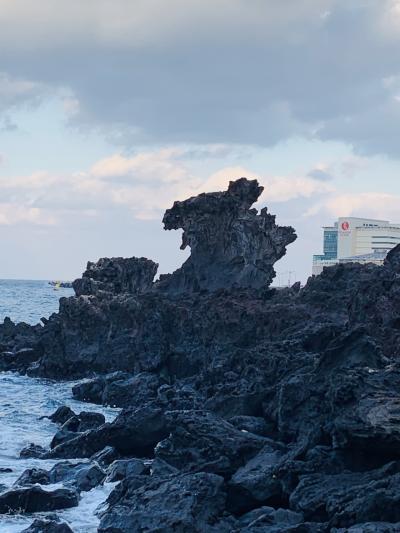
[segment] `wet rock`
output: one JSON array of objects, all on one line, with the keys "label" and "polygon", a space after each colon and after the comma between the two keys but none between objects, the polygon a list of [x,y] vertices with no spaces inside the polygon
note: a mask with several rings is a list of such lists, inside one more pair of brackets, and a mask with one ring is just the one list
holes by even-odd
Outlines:
[{"label": "wet rock", "polygon": [[16,324],[6,317],[0,327],[0,370],[5,371],[17,371],[22,373],[26,372],[28,368],[34,361],[38,361],[43,354],[43,348],[40,342],[41,326],[31,326],[25,323],[20,323]]},{"label": "wet rock", "polygon": [[[105,423],[105,416],[101,413],[83,411],[77,416],[79,423],[75,431],[82,432],[93,429],[97,428]],[[65,425],[65,428],[68,429],[68,420]]]},{"label": "wet rock", "polygon": [[45,485],[50,483],[49,473],[45,470],[38,468],[32,468],[24,471],[14,484],[14,486],[27,486],[37,484]]},{"label": "wet rock", "polygon": [[132,475],[141,475],[146,474],[150,472],[149,466],[144,463],[143,460],[138,459],[134,459],[118,460],[114,461],[110,466],[107,471],[107,475],[106,482],[114,482],[119,481],[123,479]]},{"label": "wet rock", "polygon": [[104,390],[108,384],[114,381],[122,381],[131,377],[129,373],[125,372],[114,372],[104,376],[100,376],[77,384],[72,388],[73,397],[77,399],[83,401],[100,404],[106,403],[103,399]]},{"label": "wet rock", "polygon": [[49,478],[51,483],[55,483],[62,482],[68,485],[71,485],[75,487],[80,491],[89,491],[103,482],[106,476],[105,472],[97,464],[85,463],[79,463],[75,464],[67,462],[62,462],[54,466],[49,473]]},{"label": "wet rock", "polygon": [[79,499],[78,493],[74,490],[65,488],[49,491],[42,489],[39,485],[35,485],[27,488],[16,488],[0,494],[0,514],[18,513],[22,512],[27,513],[42,512],[73,507],[78,505]]},{"label": "wet rock", "polygon": [[66,406],[61,406],[51,415],[47,417],[53,422],[62,425],[68,420],[72,417],[77,416],[74,412],[70,407]]},{"label": "wet rock", "polygon": [[23,458],[42,458],[47,452],[47,450],[43,447],[42,446],[31,443],[22,449],[20,453],[20,457]]},{"label": "wet rock", "polygon": [[33,348],[23,348],[19,350],[15,351],[5,351],[0,354],[0,369],[6,371],[17,371],[23,374],[31,364],[39,360],[42,355],[42,351],[38,345]]},{"label": "wet rock", "polygon": [[105,418],[103,414],[91,412],[82,412],[78,415],[74,415],[65,422],[60,429],[54,436],[50,444],[50,448],[52,449],[61,444],[77,437],[77,433],[82,433],[98,427],[105,423]]},{"label": "wet rock", "polygon": [[120,459],[120,455],[115,448],[111,446],[108,446],[96,453],[90,457],[91,462],[97,462],[99,465],[104,467],[109,465],[116,460]]},{"label": "wet rock", "polygon": [[121,482],[117,484],[114,490],[112,491],[107,499],[106,504],[110,507],[117,503],[129,492],[131,494],[135,490],[145,485],[149,481],[149,477],[146,475],[132,475],[127,478],[124,478]]},{"label": "wet rock", "polygon": [[153,531],[161,528],[166,533],[190,531],[197,533],[208,531],[210,527],[223,512],[224,505],[223,478],[212,474],[198,473],[186,475],[174,476],[168,479],[154,479],[139,487],[133,485],[131,491],[128,485],[117,501],[113,503],[104,515],[99,526],[99,533],[130,533],[134,531],[146,530]]},{"label": "wet rock", "polygon": [[21,533],[73,533],[72,529],[68,525],[66,522],[61,521],[58,519],[51,519],[45,518],[35,520],[28,528],[23,530]]},{"label": "wet rock", "polygon": [[52,449],[64,442],[76,438],[77,435],[76,432],[65,430],[67,429],[60,429],[54,436],[50,444],[50,448]]},{"label": "wet rock", "polygon": [[88,262],[87,268],[82,277],[73,282],[73,287],[77,296],[88,295],[97,295],[125,293],[135,294],[149,290],[152,286],[153,280],[157,271],[158,265],[149,259],[143,258],[131,258],[127,259],[119,257],[120,258],[102,258],[96,263]]},{"label": "wet rock", "polygon": [[107,423],[97,429],[82,434],[57,446],[45,456],[51,458],[90,457],[107,446],[113,446],[121,455],[152,456],[154,448],[158,442],[167,436],[167,425],[163,410],[155,404],[149,404],[137,409],[126,409],[111,423]]}]

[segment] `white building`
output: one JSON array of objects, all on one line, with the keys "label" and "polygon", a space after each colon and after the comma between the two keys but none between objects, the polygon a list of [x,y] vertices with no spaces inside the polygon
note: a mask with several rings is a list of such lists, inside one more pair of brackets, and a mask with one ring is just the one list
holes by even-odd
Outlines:
[{"label": "white building", "polygon": [[324,242],[323,246],[324,254],[313,256],[313,275],[317,275],[321,273],[324,267],[333,265],[338,263],[353,262],[383,264],[385,258],[388,252],[398,244],[400,244],[400,224],[394,224],[384,220],[379,220],[350,217],[343,217],[338,219],[334,226],[324,227]]}]

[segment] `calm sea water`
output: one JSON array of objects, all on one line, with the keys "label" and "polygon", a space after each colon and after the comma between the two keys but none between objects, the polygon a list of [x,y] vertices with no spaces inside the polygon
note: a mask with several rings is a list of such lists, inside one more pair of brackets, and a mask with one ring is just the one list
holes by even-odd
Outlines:
[{"label": "calm sea water", "polygon": [[22,321],[31,324],[37,324],[42,317],[48,318],[53,313],[58,311],[60,297],[73,295],[73,290],[61,288],[56,290],[46,281],[14,280],[0,280],[0,323],[8,315],[13,321],[18,322]]},{"label": "calm sea water", "polygon": [[[74,383],[59,383],[41,379],[36,379],[11,373],[0,372],[0,468],[12,468],[12,473],[0,473],[0,492],[10,489],[15,481],[25,469],[35,467],[50,469],[57,461],[19,458],[19,452],[23,447],[32,442],[47,447],[58,427],[46,419],[40,417],[51,414],[59,405],[69,405],[76,413],[86,409],[104,413],[108,421],[112,420],[120,410],[78,402],[72,399],[71,388]],[[41,317],[47,317],[58,310],[58,301],[61,296],[69,296],[73,294],[72,289],[61,289],[56,291],[45,281],[28,281],[0,280],[0,322],[6,315],[16,321],[23,321],[33,324],[38,323]],[[96,533],[99,521],[96,511],[103,505],[114,484],[106,484],[81,494],[79,507],[57,512],[60,517],[67,521],[75,533]],[[46,515],[0,515],[0,533],[19,533],[30,525],[35,518]],[[49,490],[53,486],[43,486],[44,490]]]}]

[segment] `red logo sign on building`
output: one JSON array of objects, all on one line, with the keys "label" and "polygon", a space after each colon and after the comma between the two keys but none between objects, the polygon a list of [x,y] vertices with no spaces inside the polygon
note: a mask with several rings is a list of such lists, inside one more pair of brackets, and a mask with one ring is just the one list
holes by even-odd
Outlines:
[{"label": "red logo sign on building", "polygon": [[341,226],[343,231],[348,231],[350,227],[350,226],[349,222],[345,221],[344,221]]}]

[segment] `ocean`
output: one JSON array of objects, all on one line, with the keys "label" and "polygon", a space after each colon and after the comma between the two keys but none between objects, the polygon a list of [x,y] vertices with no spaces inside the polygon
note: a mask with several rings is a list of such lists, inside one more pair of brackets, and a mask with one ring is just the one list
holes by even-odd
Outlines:
[{"label": "ocean", "polygon": [[[31,442],[48,447],[51,440],[58,427],[47,419],[40,419],[44,415],[49,415],[62,405],[68,405],[76,412],[91,410],[103,413],[108,421],[114,420],[119,410],[75,401],[72,397],[71,388],[76,382],[59,383],[50,380],[38,379],[7,372],[0,372],[0,492],[9,489],[24,470],[33,467],[49,469],[60,460],[19,459],[19,451]],[[45,281],[26,281],[0,280],[0,322],[8,315],[13,321],[24,321],[31,324],[39,323],[41,317],[48,317],[57,310],[60,296],[70,296],[74,292],[70,289],[55,290]],[[78,507],[61,511],[56,513],[67,522],[75,533],[96,533],[99,521],[98,512],[115,484],[108,483],[81,494],[81,499]],[[33,515],[0,515],[0,533],[19,533],[28,527],[34,519],[46,515],[46,513],[37,513]],[[1,473],[1,468],[9,468],[13,471],[9,473]],[[44,485],[43,489],[48,490],[57,486]]]},{"label": "ocean", "polygon": [[58,311],[59,303],[59,299],[64,296],[68,297],[73,295],[73,289],[62,288],[55,290],[47,281],[27,280],[0,280],[0,323],[7,316],[16,322],[25,322],[31,324],[37,324],[42,317],[48,318],[53,313]]}]

